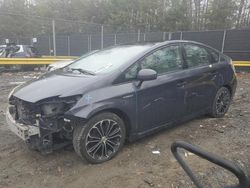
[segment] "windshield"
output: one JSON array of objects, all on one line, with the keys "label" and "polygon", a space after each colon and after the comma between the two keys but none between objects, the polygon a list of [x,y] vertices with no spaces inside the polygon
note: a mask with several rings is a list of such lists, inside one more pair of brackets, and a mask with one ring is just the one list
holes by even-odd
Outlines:
[{"label": "windshield", "polygon": [[148,49],[152,45],[143,45],[139,46],[123,46],[115,47],[99,51],[88,56],[85,56],[77,60],[73,63],[68,66],[69,69],[75,69],[75,70],[79,69],[93,73],[97,74],[100,73],[108,73],[118,68],[122,65],[142,52]]}]

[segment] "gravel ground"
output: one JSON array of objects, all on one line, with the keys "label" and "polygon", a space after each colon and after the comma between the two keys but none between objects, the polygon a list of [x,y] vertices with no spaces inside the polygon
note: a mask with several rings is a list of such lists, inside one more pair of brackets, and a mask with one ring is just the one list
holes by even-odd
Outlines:
[{"label": "gravel ground", "polygon": [[[165,130],[133,143],[128,143],[114,159],[105,163],[97,165],[92,165],[80,159],[74,152],[72,148],[63,149],[45,156],[35,151],[30,151],[22,141],[8,130],[5,120],[5,110],[7,106],[7,97],[12,88],[21,82],[26,81],[40,74],[41,73],[29,73],[4,73],[0,74],[0,187],[60,187],[109,188],[130,187],[134,188],[161,187],[173,188],[182,187],[184,188],[195,187],[175,160],[170,151],[170,146],[173,141],[178,140],[183,140],[188,141],[209,151],[222,156],[240,165],[247,172],[250,166],[250,74],[238,74],[238,86],[236,95],[228,113],[224,118],[218,119],[210,118],[206,116],[198,118],[170,129]],[[237,180],[230,174],[193,155],[187,155],[186,159],[206,187],[219,187],[223,184],[237,183]],[[160,154],[153,154],[154,149],[160,151]]]}]

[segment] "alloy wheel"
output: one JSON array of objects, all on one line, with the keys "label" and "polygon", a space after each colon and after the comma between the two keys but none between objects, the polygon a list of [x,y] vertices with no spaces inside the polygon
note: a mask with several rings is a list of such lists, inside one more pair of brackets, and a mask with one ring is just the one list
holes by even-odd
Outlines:
[{"label": "alloy wheel", "polygon": [[86,150],[89,156],[94,159],[100,160],[104,160],[109,158],[118,150],[121,143],[122,133],[121,134],[121,129],[119,125],[116,121],[110,119],[106,119],[98,122],[90,129],[87,135],[85,144]]},{"label": "alloy wheel", "polygon": [[216,101],[216,110],[218,114],[222,114],[226,113],[227,110],[230,104],[230,100],[231,100],[229,92],[227,90],[223,90],[219,95]]}]

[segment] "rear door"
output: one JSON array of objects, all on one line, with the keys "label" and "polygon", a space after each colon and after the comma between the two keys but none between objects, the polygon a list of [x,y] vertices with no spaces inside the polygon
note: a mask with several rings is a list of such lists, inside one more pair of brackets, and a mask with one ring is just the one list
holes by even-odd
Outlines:
[{"label": "rear door", "polygon": [[213,66],[213,59],[207,48],[200,45],[189,43],[185,43],[187,44],[183,44],[185,61],[187,66],[187,72],[189,75],[186,81],[187,83],[185,87],[185,98],[187,111],[187,115],[195,112],[199,112],[207,110],[210,106],[213,100],[214,96],[216,92],[216,85],[214,82],[218,74],[216,67]]}]

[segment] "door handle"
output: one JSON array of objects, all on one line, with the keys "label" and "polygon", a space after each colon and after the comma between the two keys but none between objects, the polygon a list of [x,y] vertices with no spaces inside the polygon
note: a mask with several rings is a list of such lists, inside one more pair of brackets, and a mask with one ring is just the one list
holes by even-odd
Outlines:
[{"label": "door handle", "polygon": [[179,81],[176,86],[179,87],[183,87],[188,83],[185,81]]}]

